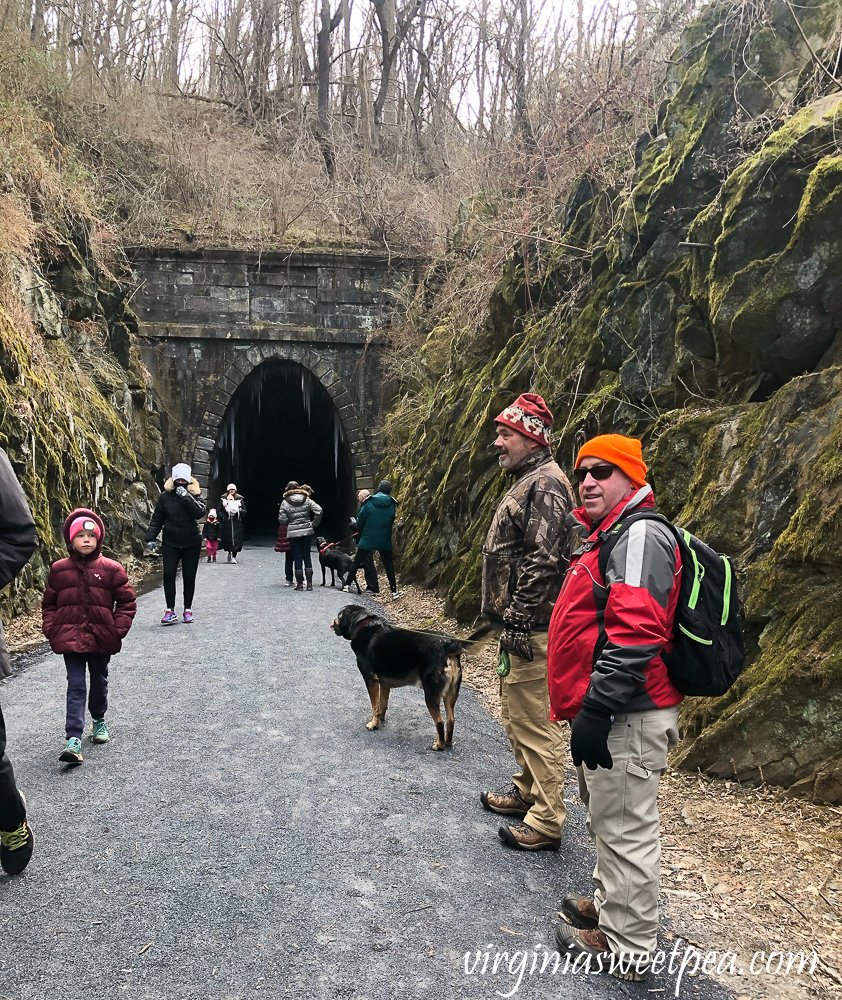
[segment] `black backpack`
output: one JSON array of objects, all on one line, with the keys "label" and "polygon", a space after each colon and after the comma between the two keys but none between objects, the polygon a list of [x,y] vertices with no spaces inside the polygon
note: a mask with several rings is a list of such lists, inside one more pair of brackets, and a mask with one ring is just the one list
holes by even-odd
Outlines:
[{"label": "black backpack", "polygon": [[599,555],[599,568],[604,580],[611,551],[625,529],[637,520],[646,519],[658,520],[669,527],[676,538],[682,561],[681,587],[676,612],[676,632],[674,649],[663,656],[671,682],[682,694],[690,696],[720,696],[730,688],[744,667],[745,654],[736,583],[730,558],[718,553],[702,541],[652,510],[637,512],[619,520],[606,532],[599,532],[602,543]]}]

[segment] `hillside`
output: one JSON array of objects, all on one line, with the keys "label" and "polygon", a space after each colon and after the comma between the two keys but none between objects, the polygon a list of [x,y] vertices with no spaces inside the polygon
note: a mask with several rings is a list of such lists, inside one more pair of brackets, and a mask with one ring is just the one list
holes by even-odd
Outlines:
[{"label": "hillside", "polygon": [[499,267],[482,236],[496,205],[478,199],[455,234],[450,255],[431,270],[404,331],[404,363],[395,366],[397,402],[386,429],[387,459],[382,467],[402,495],[404,568],[413,578],[446,591],[449,611],[467,620],[477,613],[482,539],[504,481],[491,450],[492,418],[513,395],[529,389],[544,394],[556,416],[555,454],[567,469],[584,438],[611,429],[642,436],[661,510],[737,560],[747,623],[750,665],[737,685],[722,699],[685,702],[682,766],[744,781],[782,785],[819,802],[842,802],[842,713],[842,634],[838,598],[842,577],[842,358],[839,213],[842,167],[839,132],[842,89],[837,76],[841,5],[813,0],[804,5],[711,3],[684,33],[667,69],[667,98],[635,146],[632,181],[623,189],[604,185],[596,172],[585,173],[555,216],[557,226],[526,234]]}]

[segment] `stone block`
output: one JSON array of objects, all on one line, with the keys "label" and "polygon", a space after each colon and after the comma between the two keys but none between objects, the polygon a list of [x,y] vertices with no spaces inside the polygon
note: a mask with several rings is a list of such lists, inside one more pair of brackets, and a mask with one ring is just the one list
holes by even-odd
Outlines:
[{"label": "stone block", "polygon": [[221,403],[211,399],[208,403],[206,408],[207,412],[212,413],[220,417],[224,416],[227,407]]}]

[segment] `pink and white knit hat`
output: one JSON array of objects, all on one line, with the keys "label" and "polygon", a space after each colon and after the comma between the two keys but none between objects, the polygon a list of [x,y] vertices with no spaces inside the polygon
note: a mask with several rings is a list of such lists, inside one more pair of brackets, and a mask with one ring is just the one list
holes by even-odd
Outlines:
[{"label": "pink and white knit hat", "polygon": [[101,532],[99,527],[96,522],[87,516],[81,516],[76,518],[72,521],[68,530],[67,536],[71,542],[75,536],[82,531],[93,531],[98,541],[101,537]]}]

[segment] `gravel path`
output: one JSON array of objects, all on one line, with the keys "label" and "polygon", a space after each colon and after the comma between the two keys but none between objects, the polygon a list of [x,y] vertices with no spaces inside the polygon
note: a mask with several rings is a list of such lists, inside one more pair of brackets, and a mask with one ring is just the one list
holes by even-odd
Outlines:
[{"label": "gravel path", "polygon": [[[551,949],[554,913],[565,889],[589,890],[592,859],[572,781],[568,786],[570,821],[560,853],[529,855],[504,849],[495,838],[499,820],[479,807],[479,789],[504,785],[513,764],[504,732],[464,686],[458,706],[454,749],[432,752],[433,727],[419,690],[396,690],[385,729],[367,732],[368,699],[349,646],[327,627],[348,596],[327,588],[301,594],[282,587],[281,560],[271,549],[251,546],[237,566],[200,564],[194,624],[160,628],[161,592],[145,594],[123,652],[112,662],[108,746],[84,744],[85,764],[71,768],[57,761],[63,742],[64,673],[62,659],[42,650],[19,660],[17,673],[0,688],[18,780],[28,797],[37,851],[24,877],[0,880],[0,996],[14,1000],[104,1000],[119,996],[160,1000],[255,997],[362,998],[493,997],[510,992],[518,980],[505,969],[465,975],[465,953]],[[550,975],[525,975],[517,995],[527,998],[648,996],[651,989],[672,997],[674,985],[661,976],[640,987],[602,976]],[[704,978],[683,979],[682,997],[724,997],[732,995]]]}]

